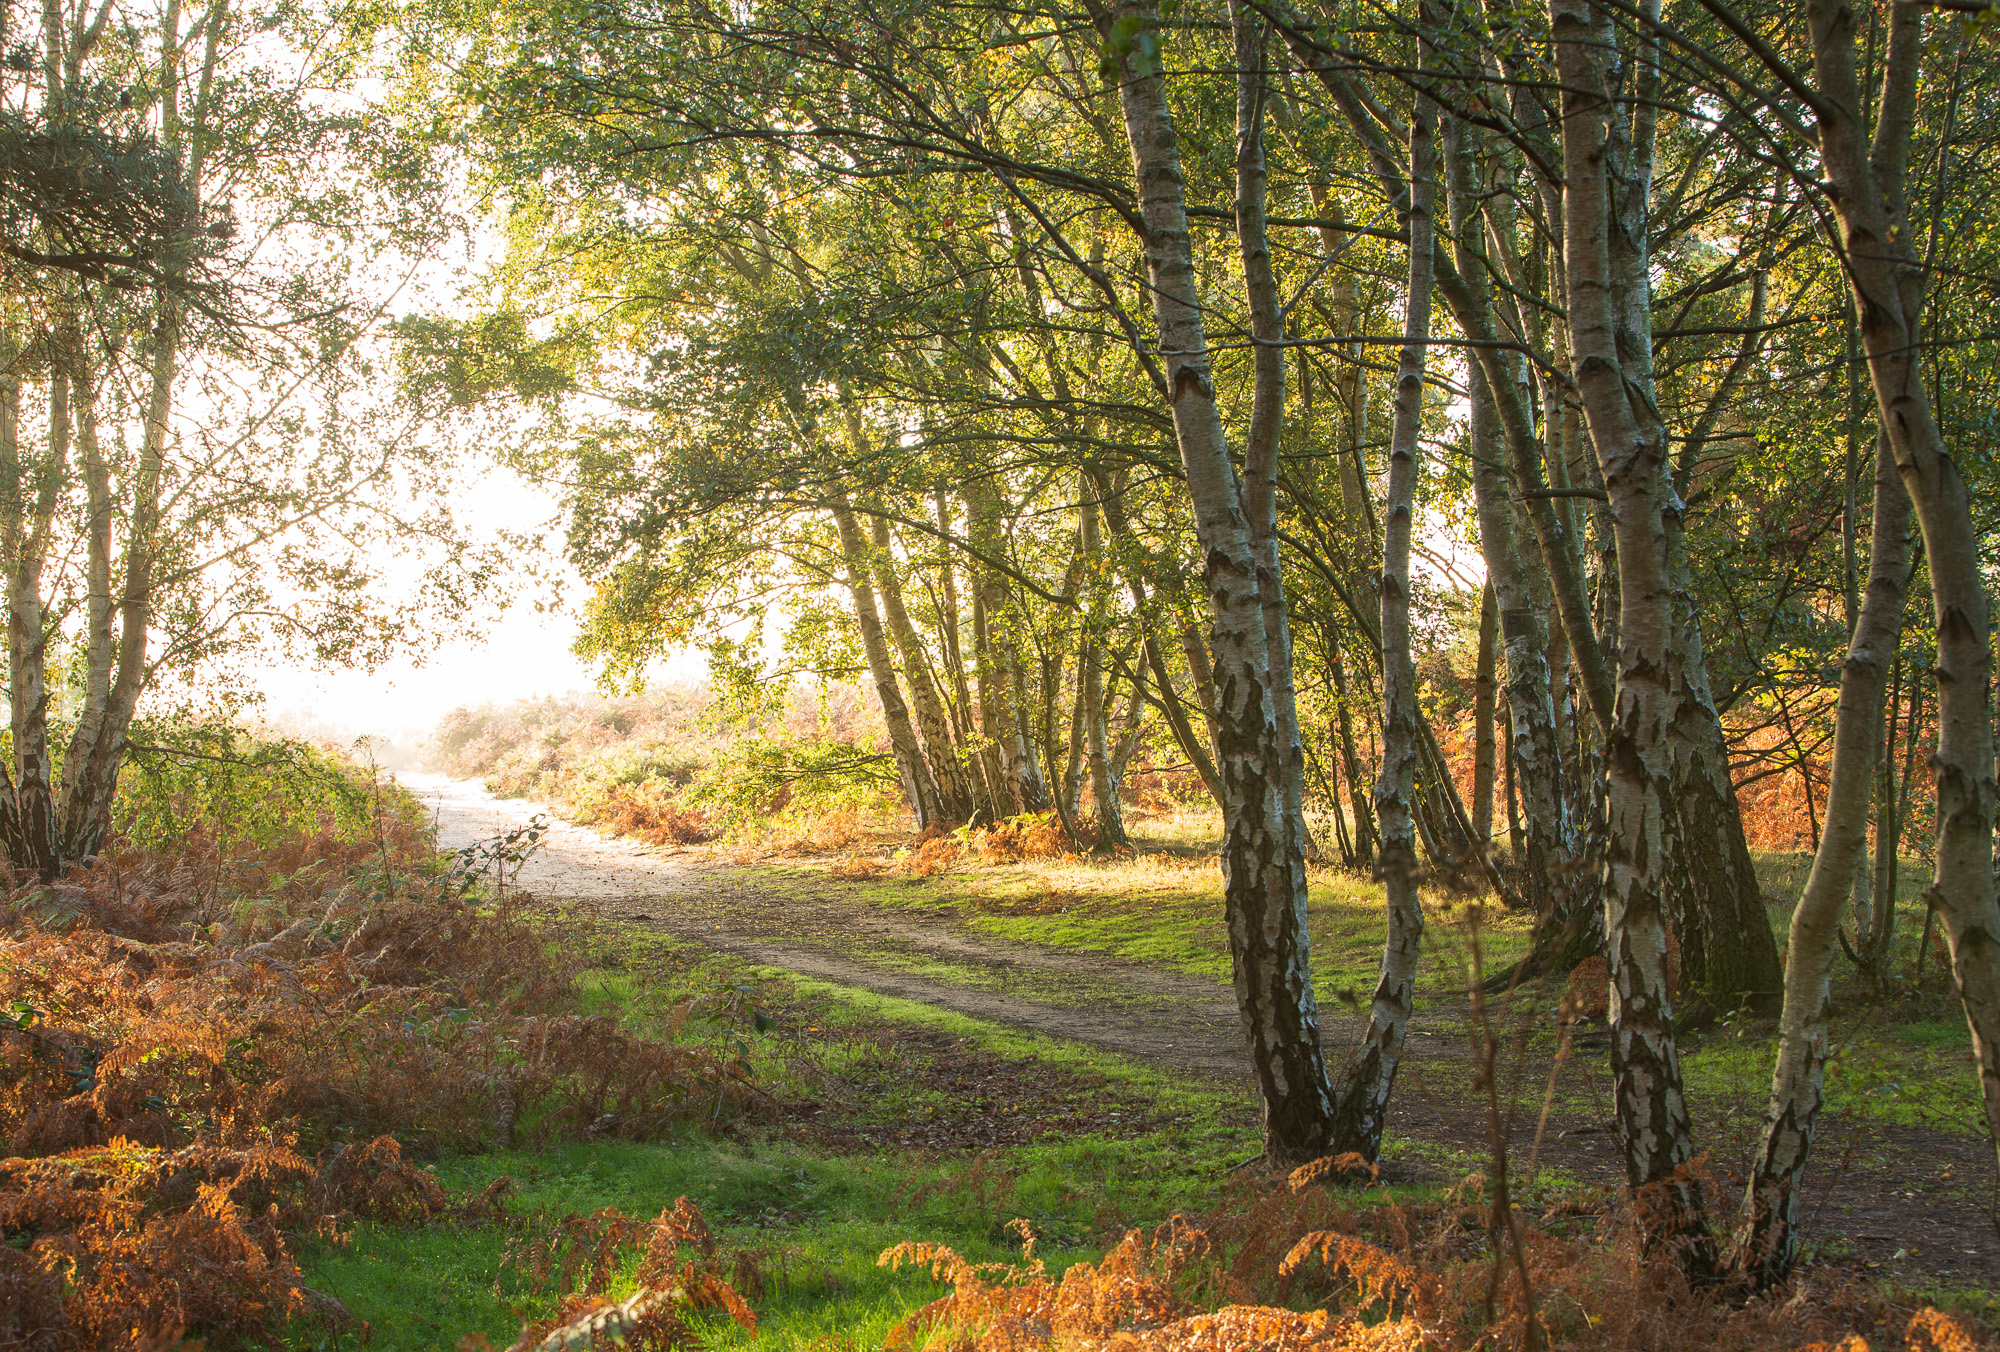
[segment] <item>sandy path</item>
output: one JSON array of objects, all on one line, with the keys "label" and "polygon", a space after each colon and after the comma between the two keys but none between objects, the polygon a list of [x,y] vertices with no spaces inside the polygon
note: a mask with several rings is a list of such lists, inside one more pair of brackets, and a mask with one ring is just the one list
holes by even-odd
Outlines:
[{"label": "sandy path", "polygon": [[[435,813],[441,846],[455,849],[518,827],[539,811],[550,816],[550,831],[518,875],[518,885],[539,895],[596,902],[618,918],[653,922],[680,937],[763,964],[956,1011],[1000,1024],[1082,1042],[1143,1060],[1233,1080],[1247,1079],[1248,1069],[1232,991],[1226,986],[1062,950],[988,943],[938,917],[903,917],[853,903],[839,883],[769,888],[706,855],[609,838],[563,821],[544,803],[496,799],[476,785],[433,775],[399,776]],[[926,967],[949,967],[958,979],[933,981],[918,974]]]}]

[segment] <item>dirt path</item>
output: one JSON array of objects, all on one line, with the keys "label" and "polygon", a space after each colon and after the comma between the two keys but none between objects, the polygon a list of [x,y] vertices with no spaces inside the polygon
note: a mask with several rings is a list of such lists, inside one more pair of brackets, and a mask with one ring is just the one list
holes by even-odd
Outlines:
[{"label": "dirt path", "polygon": [[[538,811],[550,814],[551,832],[517,877],[520,886],[539,895],[596,902],[619,919],[652,922],[677,936],[754,962],[959,1012],[991,1022],[1101,1047],[1140,1060],[1247,1084],[1249,1074],[1232,991],[1227,986],[1057,949],[994,944],[958,929],[943,915],[893,915],[855,903],[839,884],[773,889],[745,879],[743,872],[704,853],[667,850],[609,838],[560,820],[543,804],[493,798],[475,785],[435,776],[410,775],[402,781],[434,808],[442,846],[454,849],[514,828]],[[953,980],[926,979],[924,967],[951,969]]]},{"label": "dirt path", "polygon": [[[1234,1088],[1252,1108],[1255,1095],[1230,987],[1075,950],[1002,943],[968,929],[954,907],[884,910],[833,879],[788,879],[778,886],[703,852],[663,849],[609,838],[563,821],[544,804],[492,798],[476,785],[439,776],[407,775],[402,782],[434,807],[441,845],[454,849],[517,827],[538,811],[549,814],[551,831],[518,876],[519,885],[540,895],[593,902],[617,918],[656,925],[676,936],[752,962],[953,1011],[993,1023],[1081,1043]],[[2000,1278],[2000,1243],[1984,1206],[1994,1170],[1991,1148],[1971,1138],[1913,1129],[1857,1128],[1825,1121],[1810,1193],[1808,1231],[1838,1235],[1855,1260],[1986,1284]],[[1390,1132],[1414,1141],[1483,1152],[1487,1128],[1481,1097],[1473,1092],[1462,1018],[1420,1012],[1392,1107]],[[1601,1055],[1583,1046],[1565,1073],[1570,1089],[1543,1142],[1542,1165],[1579,1179],[1611,1184],[1621,1176]],[[1739,1107],[1734,1131],[1705,1130],[1719,1160],[1742,1158],[1754,1116]],[[1360,1031],[1358,1017],[1333,1006],[1322,1010],[1331,1058]],[[1531,1148],[1540,1096],[1538,1087],[1512,1132],[1516,1161]],[[1545,1063],[1527,1082],[1545,1083]]]}]

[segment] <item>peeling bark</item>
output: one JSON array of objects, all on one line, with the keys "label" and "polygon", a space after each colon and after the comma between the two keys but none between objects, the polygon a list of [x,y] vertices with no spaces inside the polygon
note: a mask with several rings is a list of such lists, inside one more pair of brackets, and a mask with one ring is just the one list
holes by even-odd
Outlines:
[{"label": "peeling bark", "polygon": [[1857,860],[1864,860],[1888,668],[1899,639],[1910,574],[1909,502],[1886,437],[1878,438],[1869,578],[1842,669],[1825,823],[1812,868],[1791,920],[1777,1058],[1763,1133],[1752,1168],[1732,1261],[1763,1289],[1786,1279],[1796,1259],[1801,1186],[1823,1101],[1824,1065],[1828,1050],[1827,1014],[1841,913],[1847,901]]},{"label": "peeling bark", "polygon": [[1928,897],[1946,932],[1956,985],[1966,1013],[1989,1133],[2000,1150],[2000,901],[1996,901],[1992,840],[1996,797],[1991,707],[1990,602],[1985,589],[1968,489],[1936,423],[1920,362],[1923,345],[1919,323],[1925,275],[1911,240],[1905,192],[1921,65],[1924,15],[1917,5],[1894,6],[1872,145],[1862,121],[1863,101],[1855,64],[1856,13],[1845,0],[1805,0],[1819,97],[1815,112],[1821,152],[1880,420],[1917,517],[1931,580],[1937,635],[1938,742],[1933,758],[1938,821],[1934,881]]},{"label": "peeling bark", "polygon": [[1685,1169],[1693,1154],[1688,1112],[1682,1088],[1667,973],[1666,871],[1676,852],[1670,736],[1674,628],[1665,515],[1670,506],[1667,437],[1651,398],[1650,342],[1636,352],[1626,341],[1644,307],[1647,156],[1643,153],[1650,107],[1623,88],[1631,61],[1643,83],[1652,52],[1624,53],[1608,12],[1594,0],[1550,0],[1551,30],[1562,86],[1568,308],[1577,383],[1615,521],[1620,590],[1619,666],[1613,718],[1606,738],[1609,808],[1604,905],[1611,987],[1612,1063],[1620,1143],[1649,1244],[1676,1247],[1692,1276],[1706,1277],[1715,1263],[1699,1189]]},{"label": "peeling bark", "polygon": [[1323,1155],[1332,1113],[1311,980],[1302,825],[1286,809],[1273,662],[1266,630],[1258,560],[1216,399],[1191,245],[1176,130],[1156,63],[1160,24],[1153,0],[1126,0],[1091,11],[1100,37],[1115,56],[1119,100],[1132,157],[1143,246],[1168,396],[1202,556],[1211,617],[1216,763],[1225,798],[1221,859],[1236,992],[1263,1105],[1265,1153],[1276,1164]]}]

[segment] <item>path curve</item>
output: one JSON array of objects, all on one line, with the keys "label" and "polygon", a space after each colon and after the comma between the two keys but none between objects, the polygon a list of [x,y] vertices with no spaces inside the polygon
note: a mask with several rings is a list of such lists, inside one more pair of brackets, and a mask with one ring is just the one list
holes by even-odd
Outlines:
[{"label": "path curve", "polygon": [[[476,784],[437,775],[411,774],[398,779],[433,812],[441,847],[457,849],[519,827],[539,812],[548,816],[551,829],[517,876],[518,886],[542,896],[596,903],[616,918],[654,923],[678,937],[765,965],[959,1012],[973,1017],[1247,1085],[1249,1069],[1232,989],[1216,983],[1059,949],[991,943],[954,927],[940,914],[892,914],[845,899],[838,881],[772,890],[706,853],[609,838],[561,819],[549,805],[523,799],[497,799]],[[967,973],[972,980],[932,981],[907,969],[941,964]],[[872,962],[856,957],[857,948],[885,959]]]}]

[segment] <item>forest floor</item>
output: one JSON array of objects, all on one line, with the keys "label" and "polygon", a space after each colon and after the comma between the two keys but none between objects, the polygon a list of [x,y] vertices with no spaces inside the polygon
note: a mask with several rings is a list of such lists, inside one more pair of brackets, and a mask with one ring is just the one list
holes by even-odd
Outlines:
[{"label": "forest floor", "polygon": [[[618,931],[700,947],[744,979],[787,982],[790,992],[869,993],[891,1011],[919,1009],[1112,1054],[1212,1099],[1251,1142],[1256,1109],[1223,947],[1219,881],[1209,857],[1165,822],[1140,859],[1100,863],[1070,859],[962,869],[928,878],[900,877],[895,856],[909,841],[848,834],[832,848],[794,841],[780,854],[738,847],[661,848],[611,838],[558,820],[514,882],[542,899],[587,903]],[[1827,1112],[1809,1185],[1805,1239],[1824,1259],[1957,1288],[1992,1288],[2000,1274],[1993,1152],[1980,1131],[1962,1024],[1940,998],[1891,1004],[1857,1001],[1840,1009]],[[1490,969],[1520,949],[1524,924],[1435,896],[1421,998],[1390,1118],[1385,1174],[1409,1182],[1450,1182],[1485,1166],[1490,1102],[1478,1081],[1478,1018],[1462,991],[1475,956]],[[913,1040],[924,1077],[978,1088],[956,1111],[821,1130],[822,1145],[974,1151],[1070,1130],[1143,1132],[1160,1109],[1101,1087],[1079,1095],[1042,1059],[995,1056],[987,1041],[903,1020],[896,1037]],[[1499,1101],[1516,1180],[1535,1172],[1550,1186],[1613,1188],[1620,1179],[1603,1031],[1581,1024],[1564,1050],[1548,991],[1490,1014],[1500,1046]],[[1769,1020],[1736,1019],[1683,1038],[1683,1053],[1698,1142],[1708,1150],[1718,1203],[1728,1204],[1760,1117],[1773,1035]],[[1329,1055],[1338,1058],[1359,1032],[1380,939],[1380,902],[1371,883],[1330,875],[1314,882],[1314,958]],[[404,784],[433,807],[444,849],[499,835],[543,807],[438,776],[404,776]],[[1777,924],[1800,862],[1763,860]]]}]

